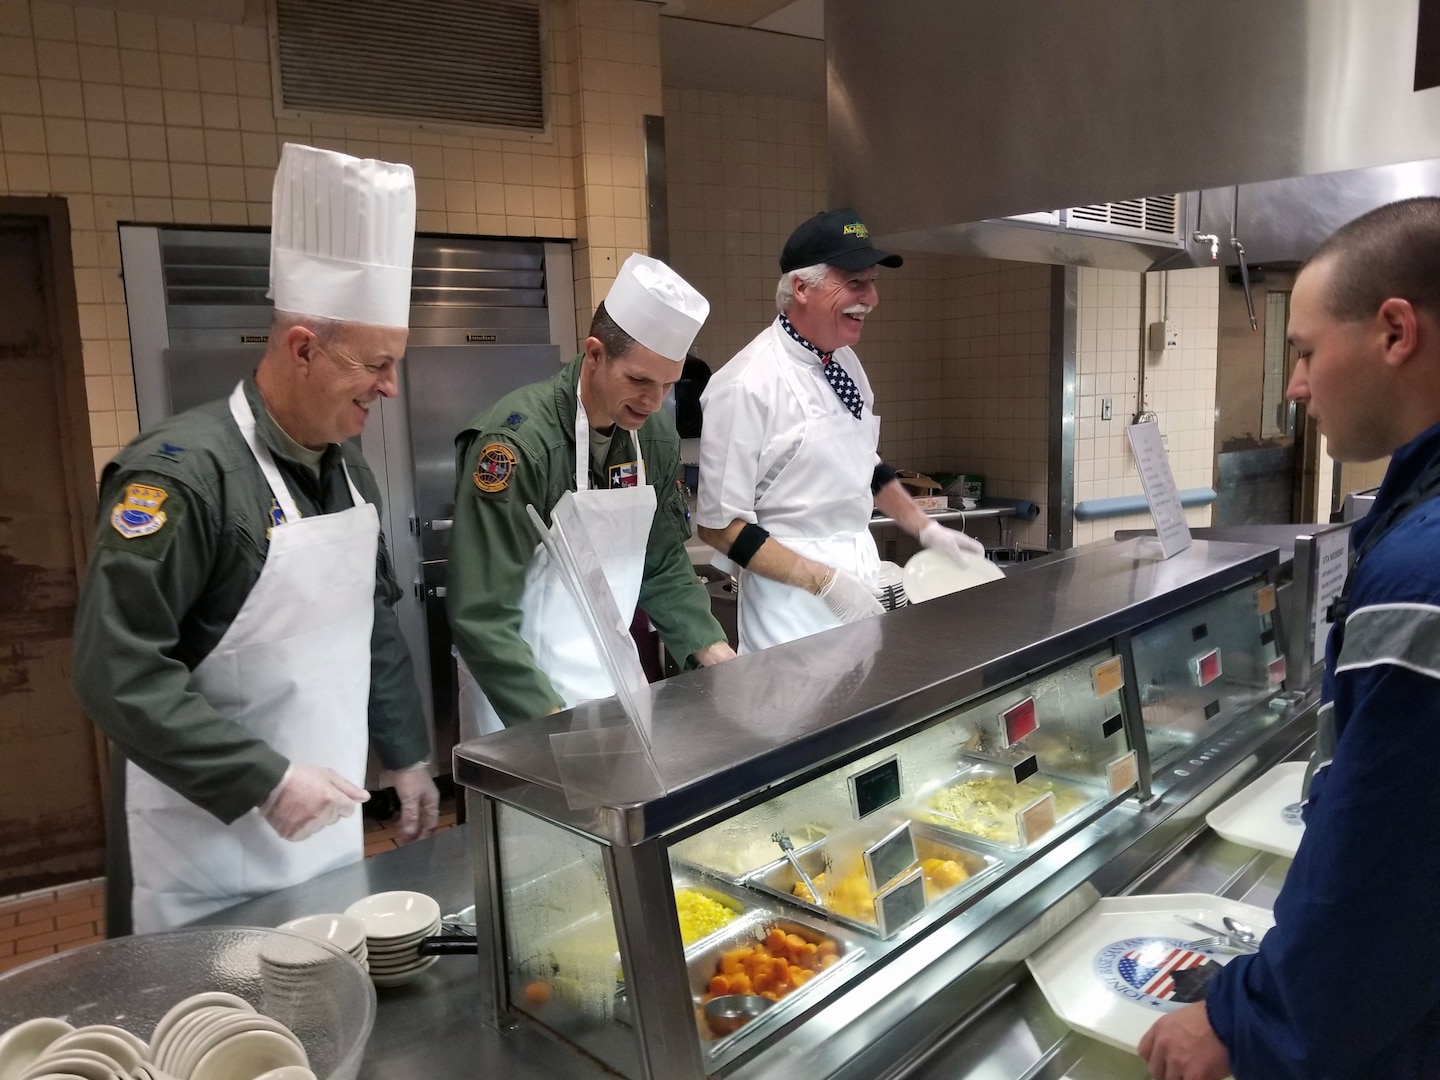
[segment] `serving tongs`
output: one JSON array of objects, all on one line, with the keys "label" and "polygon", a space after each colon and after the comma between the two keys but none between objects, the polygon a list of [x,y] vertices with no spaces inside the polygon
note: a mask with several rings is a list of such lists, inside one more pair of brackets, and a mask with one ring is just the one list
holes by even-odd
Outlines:
[{"label": "serving tongs", "polygon": [[782,830],[772,833],[771,839],[778,844],[790,864],[809,891],[813,903],[818,904],[822,903],[819,891],[794,854],[794,845],[787,833]]},{"label": "serving tongs", "polygon": [[473,905],[455,914],[442,917],[440,934],[420,939],[415,950],[418,956],[458,955],[475,955],[478,949]]}]

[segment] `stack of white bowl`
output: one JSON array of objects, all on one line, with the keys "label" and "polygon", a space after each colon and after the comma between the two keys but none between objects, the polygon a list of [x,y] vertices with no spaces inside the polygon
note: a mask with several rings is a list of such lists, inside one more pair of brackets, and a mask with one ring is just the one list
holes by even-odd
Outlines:
[{"label": "stack of white bowl", "polygon": [[422,939],[438,934],[441,926],[441,912],[437,902],[425,894],[408,891],[392,891],[368,896],[347,908],[345,914],[359,918],[364,925],[367,938],[368,964],[372,981],[379,987],[396,987],[412,981],[435,962],[436,956],[420,957],[416,948]]},{"label": "stack of white bowl", "polygon": [[157,1069],[176,1080],[239,1080],[243,1077],[256,1078],[271,1071],[292,1066],[308,1067],[308,1057],[300,1041],[285,1024],[257,1012],[246,1000],[221,991],[194,995],[177,1004],[158,1022],[150,1042],[150,1057]]},{"label": "stack of white bowl", "polygon": [[285,1025],[259,1013],[245,1000],[225,992],[195,994],[172,1007],[157,1025],[148,1044],[132,1033],[114,1025],[90,1025],[76,1029],[64,1020],[48,1017],[33,1018],[0,1034],[0,1080],[316,1080],[301,1042]]},{"label": "stack of white bowl", "polygon": [[363,967],[367,965],[368,950],[365,924],[353,915],[325,913],[301,917],[281,924],[278,929],[291,931],[325,941],[345,951]]}]

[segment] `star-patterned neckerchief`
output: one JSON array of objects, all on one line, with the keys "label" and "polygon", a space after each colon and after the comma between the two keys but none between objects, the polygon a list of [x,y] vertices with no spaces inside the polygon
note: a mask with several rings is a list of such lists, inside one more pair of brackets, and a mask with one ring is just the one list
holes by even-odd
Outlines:
[{"label": "star-patterned neckerchief", "polygon": [[833,359],[833,353],[823,352],[797,331],[785,315],[781,314],[779,319],[782,329],[795,341],[820,359],[822,372],[826,380],[846,407],[857,420],[862,417],[863,399],[857,386],[841,364]]}]

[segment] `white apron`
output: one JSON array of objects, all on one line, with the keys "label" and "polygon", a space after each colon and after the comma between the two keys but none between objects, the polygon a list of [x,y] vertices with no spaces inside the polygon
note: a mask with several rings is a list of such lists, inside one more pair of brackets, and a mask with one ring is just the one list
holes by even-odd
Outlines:
[{"label": "white apron", "polygon": [[[256,436],[255,419],[240,385],[230,397],[230,409],[286,517],[273,531],[261,575],[219,643],[192,673],[190,686],[221,712],[294,762],[330,767],[358,786],[364,785],[368,738],[367,716],[379,522],[375,507],[363,500],[346,471],[353,508],[302,519],[269,451]],[[362,817],[357,813],[298,843],[282,839],[254,808],[228,826],[131,763],[127,763],[126,809],[133,880],[133,931],[141,934],[170,928],[230,905],[298,883],[363,858]]]},{"label": "white apron", "polygon": [[[575,507],[597,554],[618,609],[628,624],[638,604],[648,539],[657,504],[654,489],[648,484],[637,432],[630,433],[637,464],[636,487],[590,490],[589,426],[583,403],[577,400],[576,421]],[[544,673],[567,708],[616,693],[596,645],[558,567],[552,564],[543,546],[538,543],[527,570],[523,595],[521,637],[530,645],[535,665]],[[460,739],[468,740],[503,729],[504,724],[454,648],[457,663]]]},{"label": "white apron", "polygon": [[[873,504],[869,484],[874,468],[880,418],[867,406],[859,420],[847,411],[808,419],[799,448],[769,486],[764,497],[789,505],[808,501],[814,508],[806,517],[806,534],[796,536],[772,530],[773,538],[803,556],[854,574],[872,588],[878,584],[879,554],[868,524]],[[739,654],[753,652],[842,625],[820,598],[802,589],[742,570],[739,577],[738,616]],[[785,379],[800,400],[806,400],[796,374],[788,364],[781,367]],[[839,479],[860,475],[865,478],[863,494],[836,484]],[[764,506],[757,506],[758,523],[765,528]]]}]

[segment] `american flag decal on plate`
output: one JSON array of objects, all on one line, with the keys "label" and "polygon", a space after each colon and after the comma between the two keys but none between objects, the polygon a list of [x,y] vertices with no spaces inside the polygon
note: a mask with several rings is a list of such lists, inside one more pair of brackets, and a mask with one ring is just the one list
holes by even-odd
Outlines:
[{"label": "american flag decal on plate", "polygon": [[1110,944],[1097,955],[1095,961],[1095,973],[1107,987],[1132,1001],[1167,1011],[1198,998],[1190,991],[1197,985],[1196,972],[1215,961],[1211,952],[1185,948],[1183,940],[1168,938],[1146,937],[1126,939]]}]

